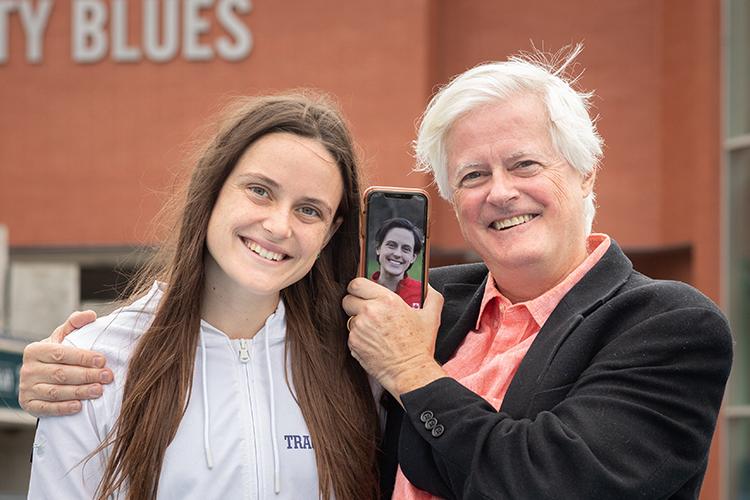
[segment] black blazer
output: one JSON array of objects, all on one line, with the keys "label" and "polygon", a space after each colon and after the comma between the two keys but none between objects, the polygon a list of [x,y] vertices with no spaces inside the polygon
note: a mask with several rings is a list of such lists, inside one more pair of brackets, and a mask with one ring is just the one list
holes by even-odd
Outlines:
[{"label": "black blazer", "polygon": [[[391,399],[387,402],[388,416],[383,444],[382,497],[391,497],[397,457],[405,474],[414,485],[444,498],[499,499],[532,499],[697,498],[707,464],[707,455],[732,361],[732,340],[726,319],[710,300],[684,283],[653,280],[634,271],[630,262],[614,241],[603,257],[561,301],[540,331],[513,378],[499,412],[480,397],[447,376],[401,396],[406,413]],[[432,270],[430,283],[446,298],[436,345],[436,359],[443,364],[452,356],[470,330],[475,326],[487,276],[485,265],[473,264]]]}]

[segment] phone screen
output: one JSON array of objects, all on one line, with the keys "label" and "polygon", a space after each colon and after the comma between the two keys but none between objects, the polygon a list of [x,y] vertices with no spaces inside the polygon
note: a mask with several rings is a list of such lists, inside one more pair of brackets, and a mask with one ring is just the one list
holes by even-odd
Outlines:
[{"label": "phone screen", "polygon": [[390,289],[403,298],[406,303],[415,308],[421,308],[424,297],[424,284],[427,270],[425,260],[427,242],[426,237],[428,214],[428,205],[426,196],[420,193],[380,191],[369,191],[366,201],[367,208],[365,226],[366,263],[364,267],[366,277]]}]

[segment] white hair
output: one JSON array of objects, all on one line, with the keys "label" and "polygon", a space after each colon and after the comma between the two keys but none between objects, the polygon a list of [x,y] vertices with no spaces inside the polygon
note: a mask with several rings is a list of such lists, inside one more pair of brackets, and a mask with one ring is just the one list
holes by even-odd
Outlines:
[{"label": "white hair", "polygon": [[[483,105],[506,100],[517,95],[530,93],[538,95],[546,107],[549,119],[549,132],[554,146],[570,165],[585,176],[591,175],[597,169],[602,156],[603,141],[596,129],[595,122],[588,114],[592,92],[578,92],[571,87],[577,79],[565,77],[565,72],[582,49],[581,43],[564,53],[549,57],[539,52],[510,57],[507,61],[481,64],[457,76],[433,96],[422,117],[415,145],[418,171],[431,172],[443,198],[451,199],[452,189],[448,179],[446,139],[454,123],[468,112]],[[595,213],[595,196],[593,191],[584,201],[584,211],[587,233],[590,233]]]}]

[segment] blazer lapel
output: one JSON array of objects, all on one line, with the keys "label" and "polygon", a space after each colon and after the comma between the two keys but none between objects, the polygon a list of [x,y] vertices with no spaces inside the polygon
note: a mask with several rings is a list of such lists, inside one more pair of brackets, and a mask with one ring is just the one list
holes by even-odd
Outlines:
[{"label": "blazer lapel", "polygon": [[[441,326],[437,334],[435,358],[441,364],[447,362],[457,349],[467,334],[475,325],[479,310],[488,273],[484,266],[472,266],[470,270],[464,268],[454,271],[456,278],[444,280],[449,282],[442,286],[433,283],[436,288],[442,291],[444,301],[441,317]],[[401,407],[389,394],[385,393],[381,402],[387,413],[386,424],[380,450],[381,485],[381,498],[390,499],[394,486],[396,472],[399,437],[403,424],[404,413]]]},{"label": "blazer lapel", "polygon": [[484,278],[480,284],[458,283],[446,284],[443,290],[444,303],[441,318],[441,326],[437,336],[435,358],[442,365],[451,358],[465,338],[468,332],[475,327],[488,275],[486,272]]},{"label": "blazer lapel", "polygon": [[523,360],[506,393],[501,409],[515,418],[524,417],[529,404],[536,391],[536,387],[541,381],[548,368],[562,344],[583,319],[614,295],[627,280],[632,271],[632,264],[613,239],[610,247],[600,260],[563,298],[542,327]]}]

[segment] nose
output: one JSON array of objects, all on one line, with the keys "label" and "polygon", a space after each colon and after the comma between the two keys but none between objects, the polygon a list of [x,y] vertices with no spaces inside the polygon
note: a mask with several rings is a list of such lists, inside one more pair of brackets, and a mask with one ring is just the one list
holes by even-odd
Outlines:
[{"label": "nose", "polygon": [[516,185],[517,179],[509,172],[504,168],[500,167],[494,169],[490,183],[490,190],[487,196],[488,202],[498,206],[503,206],[519,197],[519,192]]},{"label": "nose", "polygon": [[267,232],[272,239],[279,240],[285,239],[291,237],[291,227],[290,218],[292,215],[291,210],[286,209],[279,207],[275,207],[267,212],[266,216],[261,224],[262,228]]}]

